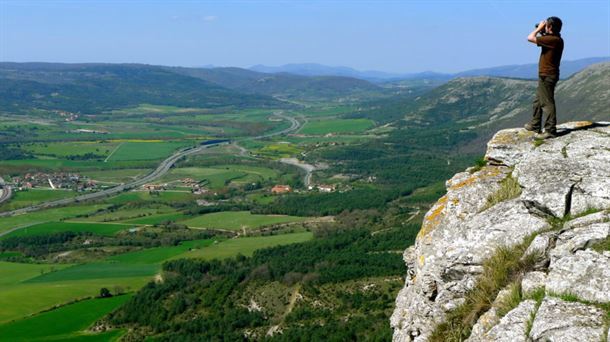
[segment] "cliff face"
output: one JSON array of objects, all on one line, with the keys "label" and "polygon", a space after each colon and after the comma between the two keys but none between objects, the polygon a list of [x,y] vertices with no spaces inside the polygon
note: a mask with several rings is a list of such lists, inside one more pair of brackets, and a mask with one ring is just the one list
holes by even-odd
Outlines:
[{"label": "cliff face", "polygon": [[[527,264],[510,276],[509,284],[504,284],[487,299],[490,304],[474,314],[465,334],[472,341],[492,341],[561,340],[577,338],[582,341],[597,341],[608,338],[608,305],[610,301],[610,252],[607,247],[610,228],[610,123],[575,122],[559,126],[561,137],[541,142],[534,141],[533,133],[518,128],[499,131],[488,144],[486,157],[488,165],[479,170],[472,169],[457,174],[447,182],[447,193],[427,213],[415,244],[405,251],[404,256],[408,271],[404,288],[399,293],[391,320],[395,341],[424,341],[434,334],[436,328],[473,297],[489,265],[489,261],[500,249],[509,250],[521,246],[525,252],[519,255],[520,264]],[[518,299],[506,309],[509,297]]]}]

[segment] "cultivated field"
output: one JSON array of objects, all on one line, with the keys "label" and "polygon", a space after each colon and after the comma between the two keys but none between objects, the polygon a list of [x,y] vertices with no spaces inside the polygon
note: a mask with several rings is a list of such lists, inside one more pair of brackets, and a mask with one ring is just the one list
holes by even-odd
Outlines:
[{"label": "cultivated field", "polygon": [[102,299],[90,299],[67,305],[57,309],[35,315],[35,316],[22,319],[0,326],[0,340],[5,341],[28,341],[47,340],[78,341],[82,340],[87,341],[109,341],[123,333],[120,330],[108,332],[101,334],[94,334],[84,331],[100,317],[110,312],[122,304],[130,298],[129,294]]},{"label": "cultivated field", "polygon": [[206,248],[192,250],[173,257],[173,259],[184,258],[202,258],[208,260],[218,258],[226,258],[235,256],[239,254],[247,256],[250,256],[258,249],[307,241],[313,239],[313,233],[309,232],[294,233],[268,236],[246,237],[226,240],[221,243],[214,244]]},{"label": "cultivated field", "polygon": [[206,214],[190,219],[178,222],[194,228],[213,228],[233,230],[247,229],[251,229],[274,224],[293,222],[298,222],[306,220],[308,218],[282,215],[262,215],[252,214],[247,211],[239,211],[237,212],[223,212]]}]

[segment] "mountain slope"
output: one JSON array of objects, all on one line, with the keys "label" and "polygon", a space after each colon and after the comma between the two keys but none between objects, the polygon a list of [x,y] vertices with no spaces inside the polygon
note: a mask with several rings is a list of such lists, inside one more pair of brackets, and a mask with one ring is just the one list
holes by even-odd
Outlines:
[{"label": "mountain slope", "polygon": [[335,76],[320,76],[310,77],[285,73],[267,74],[239,68],[216,68],[210,69],[188,68],[166,68],[174,72],[202,79],[240,92],[273,96],[278,97],[300,99],[327,99],[373,93],[381,93],[383,89],[373,84],[363,80],[349,77]]},{"label": "mountain slope", "polygon": [[243,94],[204,80],[171,72],[155,66],[128,64],[60,64],[38,63],[0,63],[0,105],[4,110],[13,112],[26,111],[35,108],[51,110],[65,110],[75,112],[96,113],[145,103],[186,107],[200,107],[204,108],[230,106],[245,107],[264,107],[281,105],[277,100],[264,96]]},{"label": "mountain slope", "polygon": [[[489,68],[469,70],[455,74],[454,77],[488,76],[497,77],[525,78],[530,79],[537,79],[538,75],[538,63],[529,63],[531,64],[513,65],[501,66]],[[594,57],[575,60],[565,60],[561,62],[561,77],[564,79],[568,78],[574,74],[594,64],[610,61],[610,57]]]},{"label": "mountain slope", "polygon": [[[472,130],[480,133],[481,137],[477,142],[479,148],[483,146],[490,136],[499,129],[514,126],[521,126],[531,118],[531,105],[535,96],[537,81],[531,80],[485,77],[471,77],[452,80],[419,96],[403,95],[380,101],[369,103],[369,106],[351,115],[357,117],[366,117],[379,121],[405,120],[400,124],[415,125],[452,125],[459,128]],[[590,66],[569,78],[559,82],[556,91],[556,102],[559,122],[579,120],[607,120],[610,116],[610,91],[607,85],[610,84],[610,63],[598,63]]]}]

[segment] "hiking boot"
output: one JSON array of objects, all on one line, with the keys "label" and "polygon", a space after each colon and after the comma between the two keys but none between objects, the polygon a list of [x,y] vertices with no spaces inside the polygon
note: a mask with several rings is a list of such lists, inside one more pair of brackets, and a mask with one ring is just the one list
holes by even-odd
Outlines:
[{"label": "hiking boot", "polygon": [[545,133],[540,133],[536,134],[535,138],[537,139],[541,139],[543,140],[547,139],[556,138],[557,137],[556,133],[550,132],[543,132]]},{"label": "hiking boot", "polygon": [[528,131],[536,132],[537,133],[541,133],[541,129],[539,128],[534,127],[531,123],[528,123],[524,125],[524,128]]}]

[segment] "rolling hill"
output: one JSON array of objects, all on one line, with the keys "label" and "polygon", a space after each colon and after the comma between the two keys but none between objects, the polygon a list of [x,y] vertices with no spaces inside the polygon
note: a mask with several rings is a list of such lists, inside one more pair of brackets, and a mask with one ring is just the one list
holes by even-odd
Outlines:
[{"label": "rolling hill", "polygon": [[74,112],[93,113],[112,110],[145,103],[186,107],[212,108],[230,106],[243,108],[281,106],[281,102],[264,95],[246,94],[225,88],[209,81],[172,72],[160,67],[134,64],[63,64],[41,63],[0,63],[0,105],[6,112],[22,112],[34,109],[63,110]]},{"label": "rolling hill", "polygon": [[385,90],[375,85],[362,79],[340,76],[305,76],[287,73],[280,73],[268,74],[234,67],[218,68],[187,68],[175,67],[166,69],[180,74],[198,78],[242,93],[265,95],[288,99],[311,100],[321,99],[325,100],[349,97],[379,95]]}]

